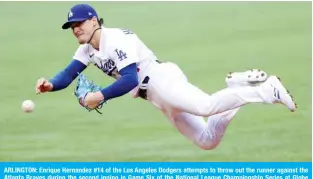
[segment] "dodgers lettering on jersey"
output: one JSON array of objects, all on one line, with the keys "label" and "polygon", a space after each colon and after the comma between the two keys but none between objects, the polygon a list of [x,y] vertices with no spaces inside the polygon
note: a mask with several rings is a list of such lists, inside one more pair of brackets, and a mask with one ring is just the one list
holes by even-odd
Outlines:
[{"label": "dodgers lettering on jersey", "polygon": [[95,67],[96,66],[109,76],[114,77],[112,78],[118,79],[120,77],[118,72],[117,69],[116,65],[114,61],[110,59],[107,59],[103,60],[99,60],[99,63],[95,63]]},{"label": "dodgers lettering on jersey", "polygon": [[102,27],[100,40],[99,45],[99,50],[94,49],[90,44],[86,44],[80,45],[75,54],[73,58],[80,61],[86,65],[93,64],[98,68],[108,75],[116,79],[120,77],[119,71],[125,67],[131,64],[136,63],[138,68],[138,76],[140,83],[151,66],[152,62],[157,61],[157,58],[149,48],[140,40],[136,34],[129,30],[125,29],[112,28],[108,28]]}]

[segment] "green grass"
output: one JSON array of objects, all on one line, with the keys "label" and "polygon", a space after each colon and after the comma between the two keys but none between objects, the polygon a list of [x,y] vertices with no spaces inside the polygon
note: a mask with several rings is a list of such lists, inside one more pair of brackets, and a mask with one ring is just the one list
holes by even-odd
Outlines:
[{"label": "green grass", "polygon": [[[299,107],[297,112],[291,113],[281,105],[265,105],[257,104],[244,107],[235,118],[218,148],[211,151],[202,151],[188,141],[176,131],[161,113],[145,101],[138,99],[134,100],[128,95],[111,101],[101,109],[104,115],[88,112],[81,108],[73,94],[74,84],[63,91],[36,96],[34,88],[37,78],[42,77],[50,78],[69,63],[77,47],[76,40],[70,32],[61,30],[61,26],[66,19],[68,9],[75,3],[71,2],[0,2],[0,20],[2,24],[0,29],[1,49],[0,57],[1,61],[0,126],[0,161],[7,161],[311,161],[311,107],[311,2],[135,2],[102,2],[92,3],[108,27],[126,27],[136,32],[140,37],[156,54],[162,60],[167,60],[177,63],[184,70],[191,82],[207,92],[212,93],[225,87],[224,77],[230,71],[240,71],[252,68],[261,68],[271,74],[278,74],[295,97]],[[91,65],[85,73],[97,83],[104,86],[109,84],[113,81]],[[33,99],[36,104],[35,112],[28,114],[23,113],[20,106],[24,99]]]}]

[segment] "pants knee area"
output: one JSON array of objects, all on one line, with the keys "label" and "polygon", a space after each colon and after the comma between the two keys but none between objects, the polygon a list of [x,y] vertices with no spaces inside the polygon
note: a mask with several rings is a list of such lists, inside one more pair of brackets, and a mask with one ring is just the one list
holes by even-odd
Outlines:
[{"label": "pants knee area", "polygon": [[213,142],[209,142],[203,143],[199,142],[195,144],[201,149],[204,150],[212,150],[216,148],[218,146],[219,142],[220,141],[215,141]]},{"label": "pants knee area", "polygon": [[208,112],[208,108],[203,106],[198,106],[200,107],[197,107],[196,111],[196,115],[206,117],[213,115],[209,110]]}]

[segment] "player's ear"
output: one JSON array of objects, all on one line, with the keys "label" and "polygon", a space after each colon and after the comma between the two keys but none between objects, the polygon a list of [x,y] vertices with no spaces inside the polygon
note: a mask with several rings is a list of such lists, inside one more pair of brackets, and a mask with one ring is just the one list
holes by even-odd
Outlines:
[{"label": "player's ear", "polygon": [[94,27],[98,24],[98,20],[97,17],[94,17],[90,20],[92,20],[93,26]]}]

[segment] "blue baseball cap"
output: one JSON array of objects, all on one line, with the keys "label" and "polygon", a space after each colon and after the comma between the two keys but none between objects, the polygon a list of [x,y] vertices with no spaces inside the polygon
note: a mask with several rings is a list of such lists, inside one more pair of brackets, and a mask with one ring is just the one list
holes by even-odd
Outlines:
[{"label": "blue baseball cap", "polygon": [[68,13],[68,20],[67,22],[63,24],[62,29],[67,29],[71,27],[71,23],[76,22],[81,22],[94,17],[97,17],[98,20],[98,16],[94,8],[87,4],[79,4],[74,6],[73,6]]}]

